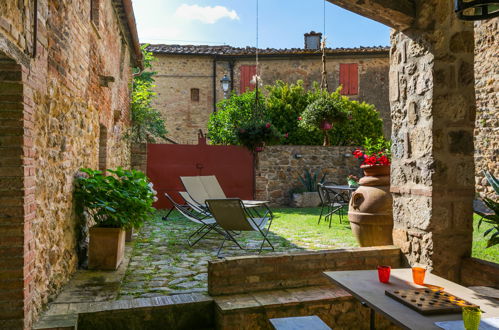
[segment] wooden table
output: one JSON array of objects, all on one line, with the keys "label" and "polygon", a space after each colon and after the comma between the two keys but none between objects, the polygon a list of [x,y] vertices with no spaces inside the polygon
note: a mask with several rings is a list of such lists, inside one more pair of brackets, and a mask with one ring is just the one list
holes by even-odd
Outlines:
[{"label": "wooden table", "polygon": [[[385,290],[420,288],[425,287],[417,285],[412,282],[412,273],[411,269],[391,269],[390,283],[386,284],[379,282],[377,272],[377,270],[351,271],[333,271],[324,273],[330,280],[347,291],[359,300],[366,303],[372,310],[384,315],[398,326],[407,329],[440,329],[433,322],[444,321],[462,320],[461,314],[446,314],[427,316],[421,314],[385,295]],[[499,304],[495,301],[484,298],[480,296],[475,292],[467,288],[435,275],[427,273],[425,279],[425,284],[435,285],[444,288],[444,290],[456,296],[478,305],[485,313],[482,314],[482,318],[499,317]]]}]

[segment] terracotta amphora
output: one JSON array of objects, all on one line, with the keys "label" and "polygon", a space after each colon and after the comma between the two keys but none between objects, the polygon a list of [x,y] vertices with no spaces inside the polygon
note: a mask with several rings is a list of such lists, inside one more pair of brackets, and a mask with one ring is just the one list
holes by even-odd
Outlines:
[{"label": "terracotta amphora", "polygon": [[352,195],[349,205],[348,217],[354,236],[361,247],[388,245],[393,245],[392,233],[393,227],[392,198],[390,191],[390,167],[377,165],[372,166],[366,165],[360,166],[364,171],[365,176],[359,180],[360,186]]}]

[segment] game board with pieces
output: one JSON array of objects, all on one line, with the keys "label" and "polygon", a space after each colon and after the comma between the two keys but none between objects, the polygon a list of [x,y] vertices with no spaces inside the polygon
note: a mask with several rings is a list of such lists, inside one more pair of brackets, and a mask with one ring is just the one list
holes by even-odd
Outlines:
[{"label": "game board with pieces", "polygon": [[386,290],[385,294],[392,298],[425,315],[432,314],[461,313],[463,307],[479,307],[465,300],[450,294],[444,291],[428,289],[422,289],[390,290]]}]

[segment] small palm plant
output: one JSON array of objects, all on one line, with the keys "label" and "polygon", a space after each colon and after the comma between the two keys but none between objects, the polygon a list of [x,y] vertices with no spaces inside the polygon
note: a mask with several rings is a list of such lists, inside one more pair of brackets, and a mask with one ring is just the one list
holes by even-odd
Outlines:
[{"label": "small palm plant", "polygon": [[[494,212],[492,213],[484,213],[480,211],[474,211],[482,217],[479,222],[478,227],[484,222],[488,223],[492,225],[492,227],[484,232],[484,237],[491,236],[488,237],[487,248],[494,246],[499,244],[499,202],[493,200],[489,198],[484,198],[483,200],[486,206]],[[493,176],[490,172],[484,171],[485,176],[491,185],[498,196],[499,196],[499,180]]]},{"label": "small palm plant", "polygon": [[307,169],[302,176],[299,176],[300,181],[302,184],[305,192],[316,192],[317,190],[317,185],[318,183],[322,183],[325,181],[326,173],[324,173],[319,182],[318,179],[320,171],[319,170],[312,174],[310,170]]}]

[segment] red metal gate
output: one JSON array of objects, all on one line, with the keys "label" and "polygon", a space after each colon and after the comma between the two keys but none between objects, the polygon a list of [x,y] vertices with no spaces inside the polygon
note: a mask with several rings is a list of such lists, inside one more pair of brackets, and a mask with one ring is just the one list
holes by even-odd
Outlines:
[{"label": "red metal gate", "polygon": [[214,146],[206,145],[204,139],[200,139],[200,143],[196,145],[152,144],[148,144],[147,159],[147,174],[158,193],[158,200],[154,206],[160,209],[171,207],[164,196],[165,191],[176,200],[182,201],[177,192],[185,190],[179,178],[181,176],[215,175],[227,197],[238,197],[242,199],[252,199],[254,191],[254,179],[253,156],[248,150],[238,146]]}]

